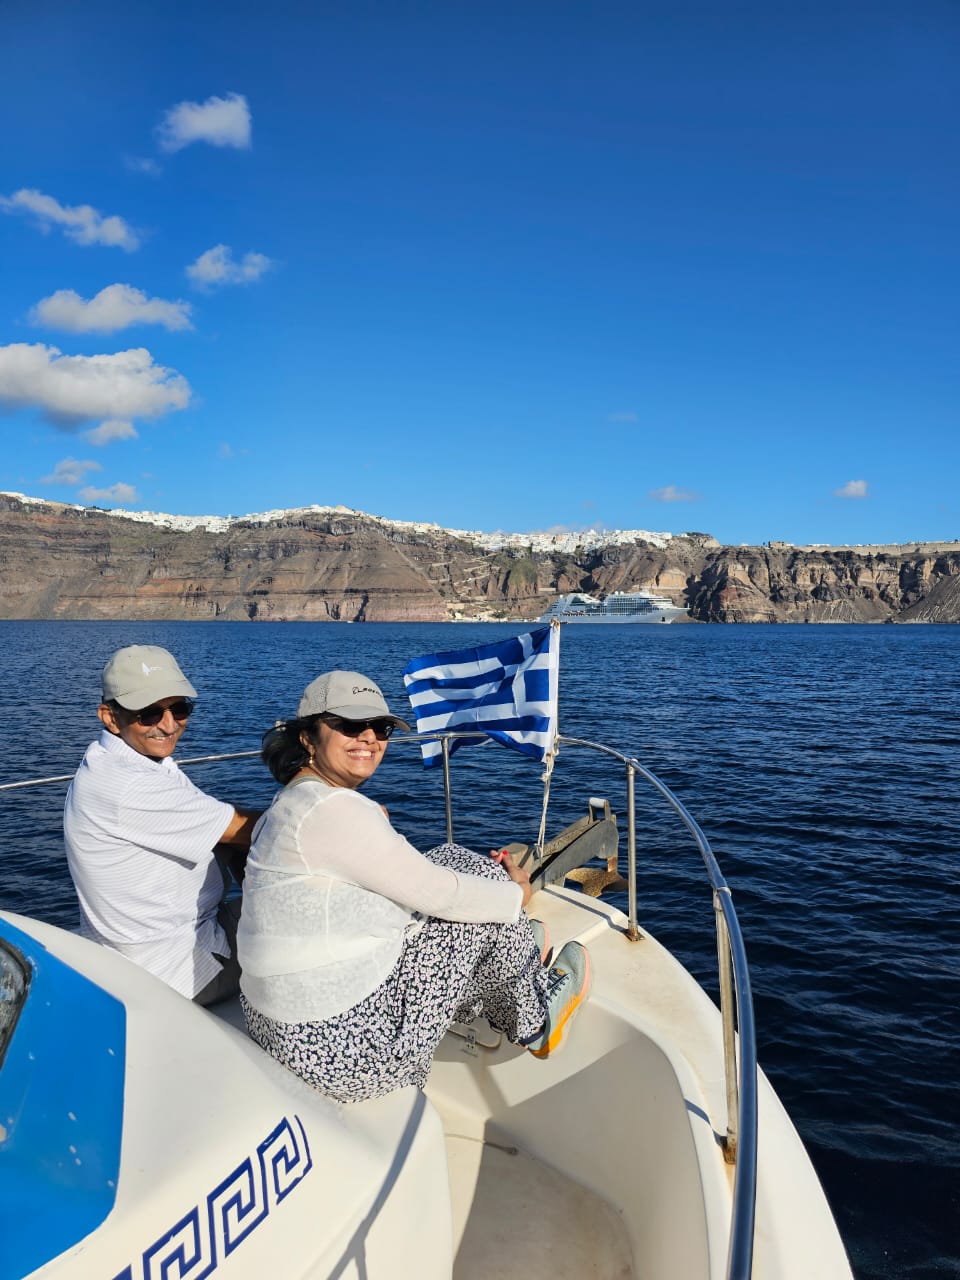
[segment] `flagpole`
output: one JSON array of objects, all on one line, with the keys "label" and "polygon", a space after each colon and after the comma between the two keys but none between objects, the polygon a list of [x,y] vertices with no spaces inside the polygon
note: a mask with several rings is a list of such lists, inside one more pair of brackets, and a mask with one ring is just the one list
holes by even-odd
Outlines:
[{"label": "flagpole", "polygon": [[556,632],[554,642],[550,647],[554,656],[552,699],[554,711],[553,718],[553,737],[549,750],[545,754],[546,769],[543,776],[544,794],[538,838],[534,850],[534,860],[539,868],[542,862],[545,839],[545,833],[551,778],[558,747],[559,681],[560,621],[555,618],[549,623]]},{"label": "flagpole", "polygon": [[447,841],[454,841],[449,758],[452,753],[471,739],[487,735],[508,746],[513,746],[545,763],[545,791],[539,838],[533,852],[542,862],[550,775],[558,745],[557,700],[559,677],[559,621],[552,620],[550,626],[519,636],[511,636],[483,646],[434,654],[410,660],[402,674],[416,719],[425,766],[442,764],[445,794]]},{"label": "flagpole", "polygon": [[544,786],[544,796],[538,837],[534,850],[534,859],[538,869],[542,862],[545,837],[545,830],[549,795],[553,764],[553,757],[551,753],[546,770],[543,776]]},{"label": "flagpole", "polygon": [[448,845],[453,843],[453,830],[452,799],[450,769],[450,746],[448,737],[444,736],[441,740],[442,762],[445,800],[446,828],[446,836]]}]

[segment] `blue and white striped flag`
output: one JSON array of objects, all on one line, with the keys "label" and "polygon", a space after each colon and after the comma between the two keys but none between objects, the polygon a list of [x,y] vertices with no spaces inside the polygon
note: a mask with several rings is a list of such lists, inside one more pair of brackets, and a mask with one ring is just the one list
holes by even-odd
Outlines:
[{"label": "blue and white striped flag", "polygon": [[[535,631],[475,648],[429,655],[412,660],[403,671],[403,678],[420,733],[451,729],[475,729],[536,759],[549,759],[556,748],[559,656],[559,623]],[[442,762],[442,749],[439,740],[421,744],[426,767]],[[450,752],[477,740],[464,738],[450,740]]]}]

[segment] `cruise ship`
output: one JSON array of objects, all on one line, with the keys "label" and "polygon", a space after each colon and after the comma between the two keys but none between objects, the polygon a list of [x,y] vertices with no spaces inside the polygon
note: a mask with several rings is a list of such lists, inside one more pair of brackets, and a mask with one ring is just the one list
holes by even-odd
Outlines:
[{"label": "cruise ship", "polygon": [[686,609],[674,605],[669,599],[644,591],[614,592],[601,599],[585,593],[566,594],[558,598],[540,617],[539,622],[549,622],[555,619],[568,623],[630,624],[663,622],[669,623],[686,614]]}]

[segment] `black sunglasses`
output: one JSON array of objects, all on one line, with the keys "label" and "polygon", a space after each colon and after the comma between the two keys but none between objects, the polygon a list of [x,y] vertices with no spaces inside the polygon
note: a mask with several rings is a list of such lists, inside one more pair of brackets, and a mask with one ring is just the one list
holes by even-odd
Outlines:
[{"label": "black sunglasses", "polygon": [[383,741],[388,740],[396,727],[392,720],[384,718],[379,718],[364,720],[355,720],[345,719],[339,716],[325,714],[320,717],[322,722],[326,724],[335,731],[348,737],[355,738],[364,733],[368,728],[372,730],[377,739]]},{"label": "black sunglasses", "polygon": [[158,724],[168,710],[176,721],[187,721],[194,708],[194,703],[188,700],[181,700],[164,707],[152,705],[132,714],[134,721],[145,727],[152,727]]}]

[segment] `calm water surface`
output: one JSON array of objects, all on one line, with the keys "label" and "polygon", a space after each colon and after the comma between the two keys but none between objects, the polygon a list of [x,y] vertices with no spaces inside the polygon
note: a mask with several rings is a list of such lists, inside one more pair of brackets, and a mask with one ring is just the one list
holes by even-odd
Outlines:
[{"label": "calm water surface", "polygon": [[[720,626],[565,627],[561,652],[560,730],[633,753],[671,786],[703,825],[731,885],[745,935],[755,994],[760,1060],[796,1123],[821,1175],[859,1279],[960,1277],[960,886],[960,626],[724,627]],[[399,671],[415,655],[492,640],[522,628],[490,625],[2,623],[6,676],[0,697],[8,741],[0,781],[72,772],[95,732],[100,670],[113,649],[127,643],[162,643],[175,653],[202,695],[179,755],[252,750],[274,718],[292,713],[307,680],[333,665],[359,669],[377,680],[400,713],[407,706]],[[712,993],[715,961],[710,893],[696,854],[677,818],[638,787],[641,922],[681,957]],[[4,813],[0,905],[74,928],[76,905],[63,860],[60,823],[64,786],[0,795]],[[453,761],[458,838],[477,847],[535,837],[539,816],[539,768],[517,754],[492,745],[464,750]],[[372,785],[398,826],[423,846],[443,837],[442,787],[436,771],[421,772],[416,753],[397,744]],[[623,781],[568,747],[557,761],[549,830],[581,815],[588,795],[606,794],[620,814],[625,811]],[[264,805],[273,793],[272,780],[257,760],[192,767],[197,784],[226,799]]]}]

